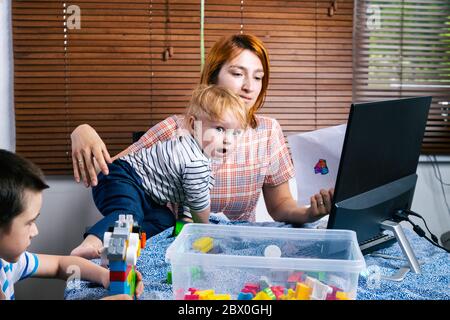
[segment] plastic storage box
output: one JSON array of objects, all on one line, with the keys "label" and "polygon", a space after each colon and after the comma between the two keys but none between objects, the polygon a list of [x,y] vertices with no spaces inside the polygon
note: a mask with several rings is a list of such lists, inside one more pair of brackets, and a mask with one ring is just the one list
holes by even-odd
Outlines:
[{"label": "plastic storage box", "polygon": [[200,300],[205,299],[237,299],[241,300],[258,299],[312,299],[334,300],[339,299],[356,299],[356,295],[359,273],[365,269],[366,265],[358,244],[355,231],[346,230],[324,230],[202,224],[191,223],[185,226],[166,252],[166,260],[171,262],[174,299]]}]

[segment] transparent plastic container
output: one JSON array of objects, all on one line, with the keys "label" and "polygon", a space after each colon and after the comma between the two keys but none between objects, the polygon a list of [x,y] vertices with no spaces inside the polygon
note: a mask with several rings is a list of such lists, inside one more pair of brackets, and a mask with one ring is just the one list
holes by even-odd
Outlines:
[{"label": "transparent plastic container", "polygon": [[[185,226],[166,252],[166,261],[171,262],[172,279],[174,299],[191,299],[197,289],[197,295],[213,289],[215,293],[210,297],[203,295],[199,299],[249,299],[248,291],[252,292],[254,299],[263,288],[271,299],[290,299],[297,298],[334,300],[340,298],[356,299],[359,273],[365,269],[366,265],[358,244],[355,231],[346,230],[326,230],[245,226],[198,224],[192,223]],[[299,283],[306,283],[311,288],[308,297],[299,294]],[[259,298],[268,296],[260,293]]]}]

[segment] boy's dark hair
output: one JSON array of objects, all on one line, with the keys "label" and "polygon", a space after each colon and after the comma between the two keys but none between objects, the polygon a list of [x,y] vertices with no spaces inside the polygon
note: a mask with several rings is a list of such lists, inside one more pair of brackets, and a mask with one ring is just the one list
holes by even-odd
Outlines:
[{"label": "boy's dark hair", "polygon": [[38,192],[50,187],[44,182],[42,171],[34,164],[30,161],[18,155],[6,150],[0,149],[0,228],[4,228],[8,229],[13,219],[25,210],[23,199],[25,190],[37,191]]}]

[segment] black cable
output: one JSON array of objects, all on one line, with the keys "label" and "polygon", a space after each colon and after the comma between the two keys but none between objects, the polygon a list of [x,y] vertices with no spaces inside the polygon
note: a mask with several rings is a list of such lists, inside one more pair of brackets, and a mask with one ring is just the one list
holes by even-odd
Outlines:
[{"label": "black cable", "polygon": [[432,156],[428,156],[429,159],[433,169],[436,179],[440,182],[441,188],[443,195],[445,204],[449,213],[450,213],[450,207],[447,200],[446,194],[444,188],[444,186],[450,186],[450,184],[445,182],[442,179],[442,175],[439,166],[436,156],[430,157]]},{"label": "black cable", "polygon": [[421,219],[423,222],[427,230],[431,236],[432,240],[437,243],[439,242],[437,237],[433,234],[429,228],[425,219],[419,214],[413,211],[409,210],[403,210],[405,211],[410,215],[415,216]]},{"label": "black cable", "polygon": [[410,223],[413,227],[413,229],[419,236],[424,238],[430,242],[433,245],[444,250],[450,254],[450,250],[440,245],[439,244],[435,235],[431,233],[427,226],[427,228],[433,239],[433,240],[428,237],[427,236],[424,230],[418,225],[413,222],[409,219],[409,215],[411,215],[419,217],[424,220],[425,224],[427,224],[426,223],[422,216],[410,210],[399,210],[394,215],[397,221],[406,221]]},{"label": "black cable", "polygon": [[[432,166],[436,179],[439,180],[440,183],[446,186],[450,186],[450,183],[447,183],[442,180],[442,178],[438,162],[436,156],[429,156],[428,154],[427,158],[428,157]],[[439,177],[437,172],[437,171],[439,171]]]}]

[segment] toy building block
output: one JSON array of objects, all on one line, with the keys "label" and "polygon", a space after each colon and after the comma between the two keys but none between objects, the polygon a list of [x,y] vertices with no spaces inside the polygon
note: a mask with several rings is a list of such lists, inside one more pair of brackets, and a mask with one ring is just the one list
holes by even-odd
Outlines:
[{"label": "toy building block", "polygon": [[194,281],[201,279],[203,276],[203,271],[201,267],[192,266],[190,270],[191,272],[191,280]]},{"label": "toy building block", "polygon": [[184,300],[199,300],[199,295],[193,294],[187,294],[184,296]]},{"label": "toy building block", "polygon": [[268,288],[263,289],[263,292],[267,294],[270,298],[272,300],[276,300],[276,296],[270,288],[271,287],[266,287]]},{"label": "toy building block", "polygon": [[337,300],[349,300],[349,298],[345,292],[339,291],[335,293],[337,294],[335,295]]},{"label": "toy building block", "polygon": [[328,294],[332,294],[333,292],[333,288],[325,284],[324,284],[317,279],[307,276],[304,283],[309,287],[312,289],[311,295],[310,298],[312,300],[326,300]]},{"label": "toy building block", "polygon": [[291,274],[290,274],[287,281],[289,285],[290,288],[295,289],[297,282],[302,282],[303,278],[303,272],[295,272]]},{"label": "toy building block", "polygon": [[215,294],[215,291],[211,289],[207,290],[196,291],[194,294],[195,294],[199,296],[199,300],[211,300],[211,298],[209,298]]},{"label": "toy building block", "polygon": [[259,282],[259,286],[260,290],[264,290],[265,288],[269,288],[271,285],[271,283],[267,276],[261,276]]},{"label": "toy building block", "polygon": [[310,300],[310,297],[312,289],[307,285],[303,283],[297,283],[295,293],[295,299],[300,300]]},{"label": "toy building block", "polygon": [[237,300],[252,300],[254,296],[252,293],[248,292],[240,292],[237,297]]},{"label": "toy building block", "polygon": [[168,284],[172,284],[172,272],[170,271],[168,271],[167,276],[167,282]]},{"label": "toy building block", "polygon": [[174,229],[173,230],[172,237],[174,237],[178,236],[178,235],[186,224],[190,222],[188,222],[183,220],[177,220],[175,223]]},{"label": "toy building block", "polygon": [[136,267],[137,259],[140,255],[140,250],[145,247],[146,238],[145,234],[134,220],[132,215],[119,215],[119,219],[116,221],[114,226],[110,228],[108,232],[105,232],[103,242],[104,248],[102,254],[102,265],[109,265],[110,273],[110,294],[128,294],[134,297],[136,286]]},{"label": "toy building block", "polygon": [[231,295],[229,294],[215,294],[208,297],[210,298],[208,299],[213,300],[231,300]]},{"label": "toy building block", "polygon": [[213,247],[213,238],[209,237],[202,237],[193,242],[193,249],[205,253],[209,252]]},{"label": "toy building block", "polygon": [[256,294],[256,296],[251,300],[272,300],[272,299],[266,292],[262,291],[261,291]]}]

